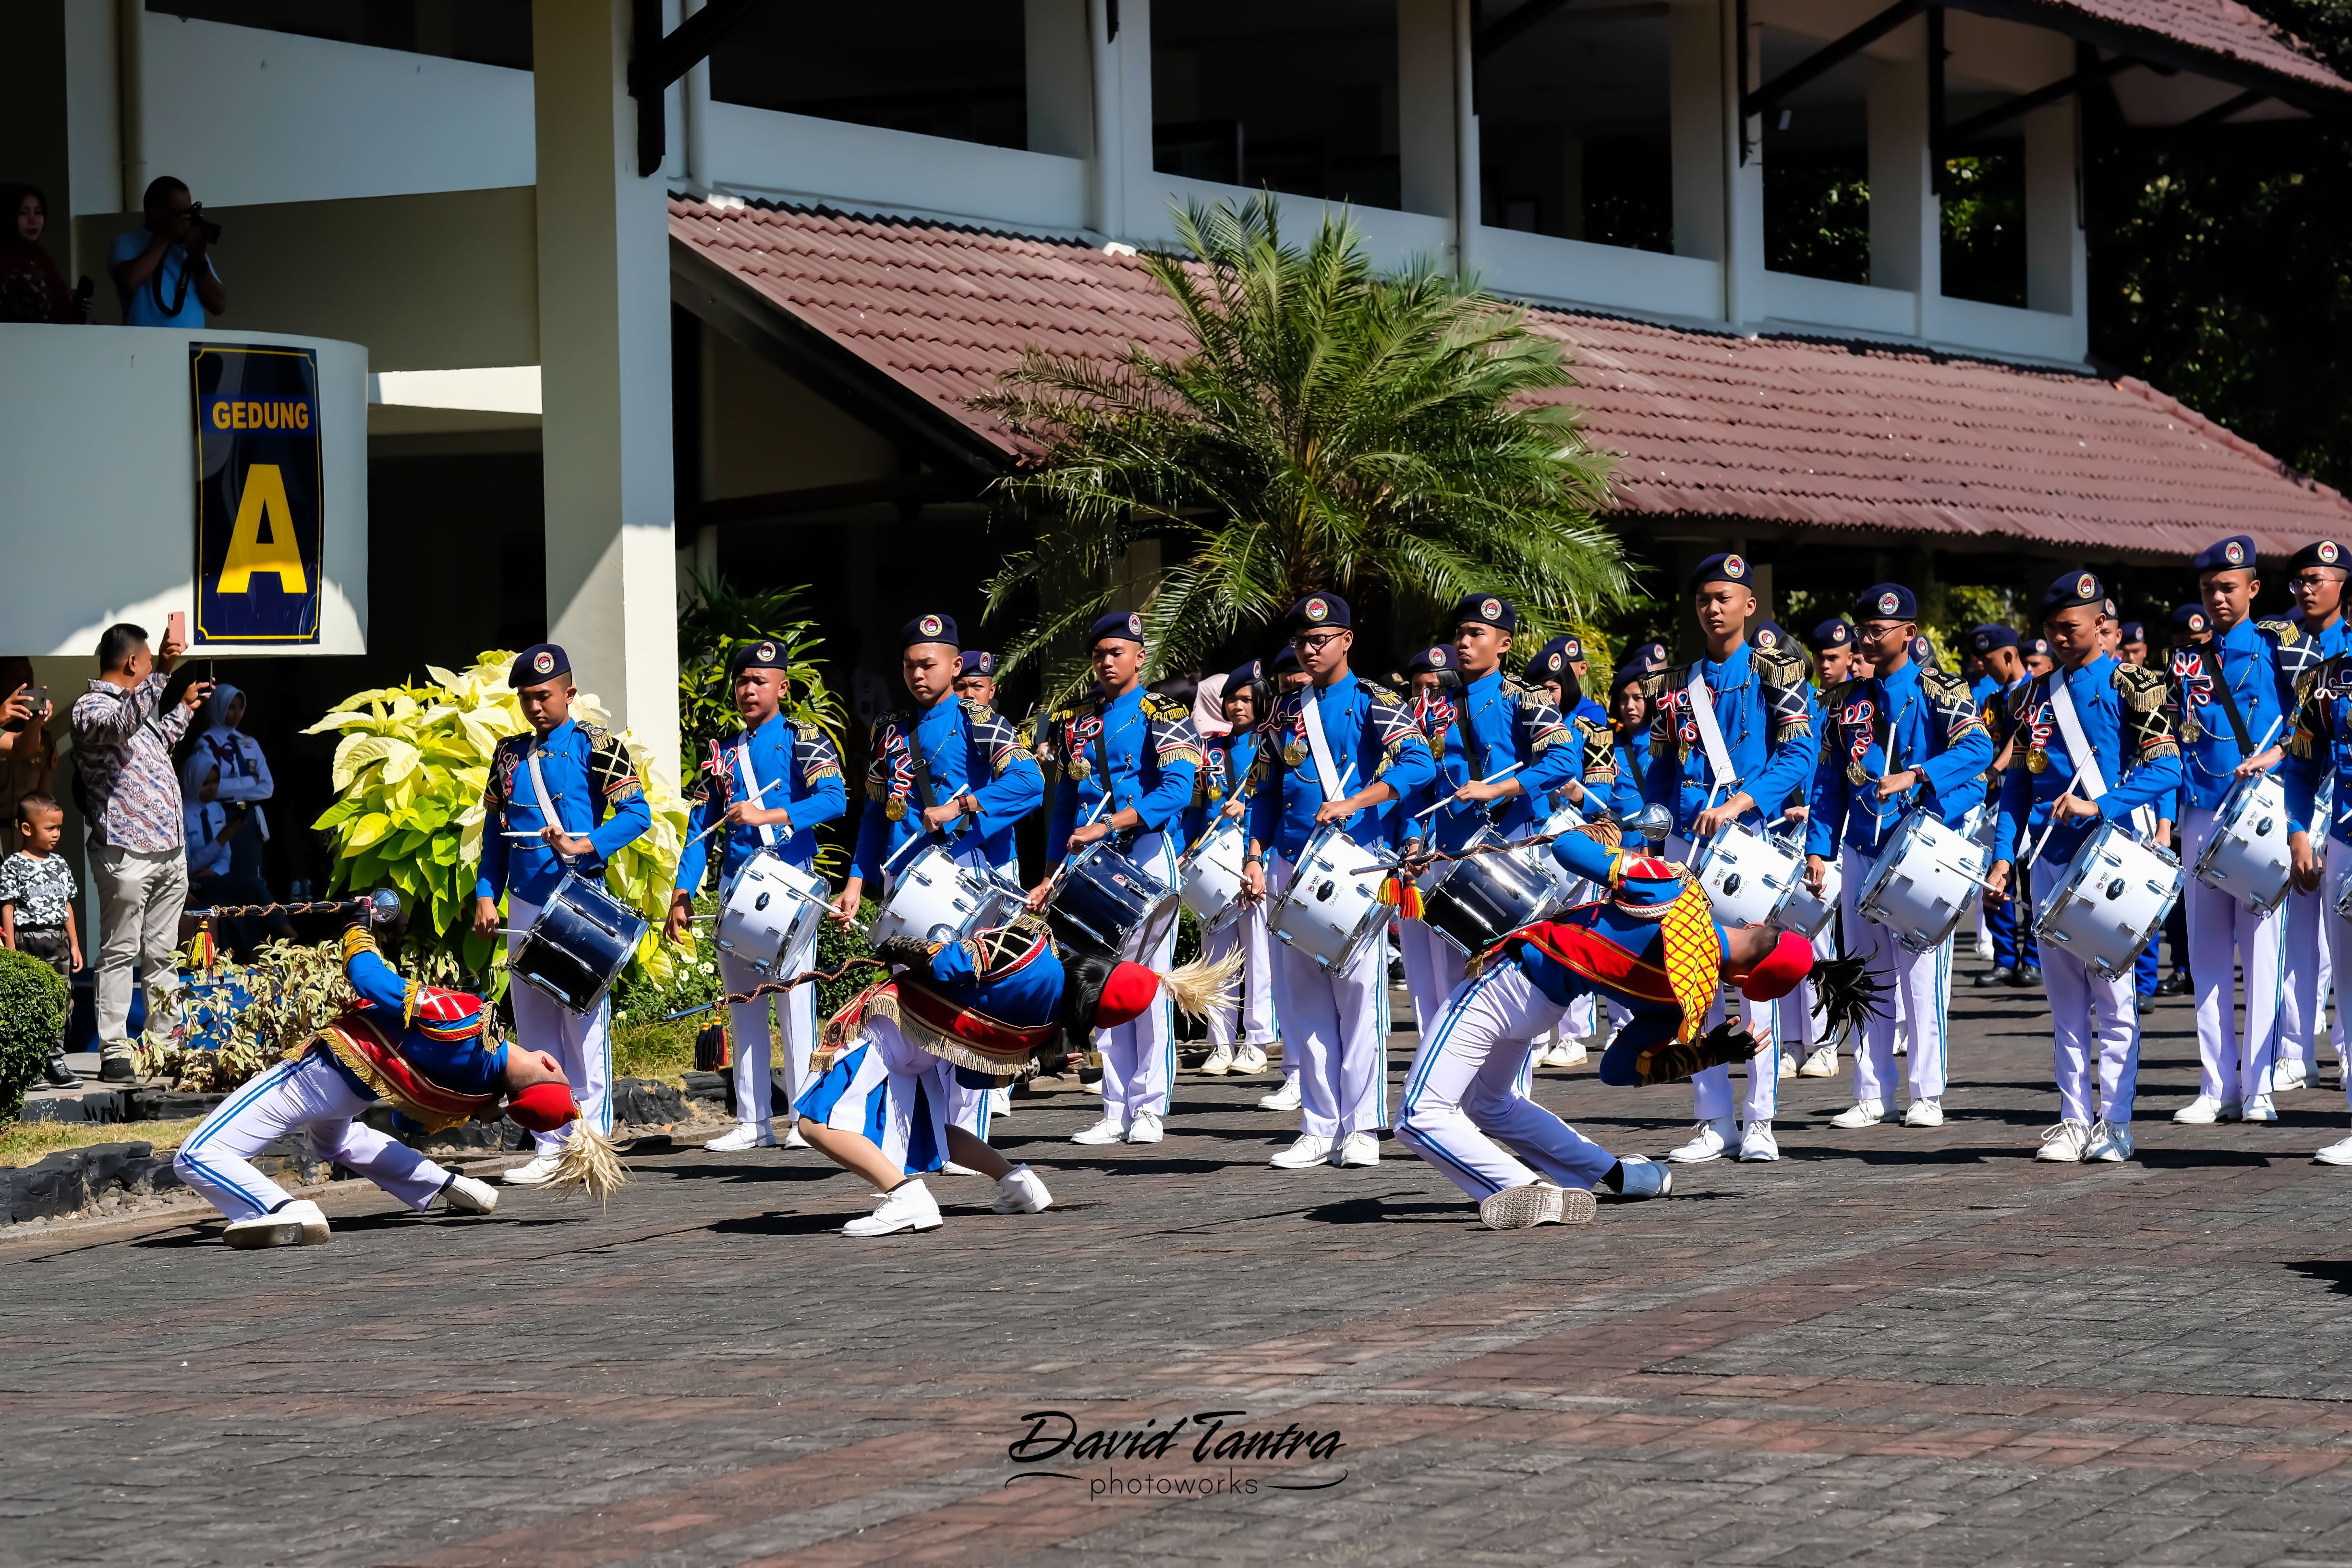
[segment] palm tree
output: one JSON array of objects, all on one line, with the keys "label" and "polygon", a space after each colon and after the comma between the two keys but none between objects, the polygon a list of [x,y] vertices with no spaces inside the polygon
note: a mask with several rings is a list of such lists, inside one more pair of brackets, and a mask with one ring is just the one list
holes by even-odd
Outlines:
[{"label": "palm tree", "polygon": [[1437,614],[1467,593],[1496,593],[1518,607],[1524,641],[1587,619],[1628,589],[1619,542],[1592,515],[1607,502],[1606,458],[1583,445],[1572,409],[1528,405],[1532,395],[1572,384],[1560,345],[1530,331],[1520,312],[1429,266],[1382,278],[1370,268],[1350,220],[1327,218],[1305,251],[1282,246],[1274,198],[1265,193],[1242,208],[1192,205],[1177,222],[1191,258],[1147,254],[1141,261],[1175,304],[1198,352],[1171,361],[1134,343],[1111,362],[1031,348],[974,406],[993,412],[1034,448],[1034,460],[994,484],[999,519],[1034,531],[1034,547],[1013,555],[990,585],[991,615],[1028,586],[1040,588],[1041,614],[1006,654],[1013,664],[1083,628],[1108,605],[1108,573],[1135,542],[1160,538],[1177,560],[1142,605],[1154,673],[1195,664],[1237,634],[1264,626],[1306,594],[1324,588],[1355,600],[1389,591]]}]

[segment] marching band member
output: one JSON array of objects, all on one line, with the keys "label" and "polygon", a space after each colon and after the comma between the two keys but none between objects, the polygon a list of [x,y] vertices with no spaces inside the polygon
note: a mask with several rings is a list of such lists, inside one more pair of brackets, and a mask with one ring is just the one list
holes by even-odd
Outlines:
[{"label": "marching band member", "polygon": [[[1433,811],[1397,828],[1407,837],[1424,836],[1430,847],[1451,854],[1491,821],[1504,838],[1519,837],[1540,821],[1539,808],[1558,788],[1574,804],[1584,804],[1582,744],[1551,703],[1503,674],[1502,660],[1511,648],[1517,620],[1515,608],[1496,596],[1471,595],[1455,605],[1453,663],[1463,684],[1450,694],[1441,727],[1423,735],[1437,760],[1436,774],[1425,795]],[[1461,978],[1465,957],[1422,919],[1402,921],[1404,965],[1418,1029],[1425,1038]],[[1405,810],[1418,816],[1424,803],[1418,796],[1405,801]]]},{"label": "marching band member", "polygon": [[2147,665],[2149,656],[2149,647],[2144,623],[2137,621],[2123,622],[2120,631],[2121,657],[2123,662],[2137,666]]},{"label": "marching band member", "polygon": [[[1900,997],[1908,1026],[1911,1102],[1903,1119],[1907,1127],[1940,1127],[1947,1068],[1945,1042],[1951,937],[1927,954],[1903,948],[1890,931],[1861,914],[1859,896],[1871,866],[1908,800],[1948,826],[1961,826],[1983,809],[1982,774],[1994,755],[1994,745],[1959,678],[1914,661],[1917,608],[1912,590],[1891,582],[1867,589],[1854,604],[1854,639],[1877,671],[1872,679],[1834,687],[1822,699],[1831,723],[1812,784],[1812,815],[1807,836],[1807,880],[1818,892],[1825,884],[1828,855],[1842,856],[1841,914],[1849,948]],[[1855,1104],[1832,1120],[1841,1129],[1866,1128],[1885,1120],[1892,1095],[1894,1030],[1891,1021],[1879,1017],[1863,1033],[1855,1053]]]},{"label": "marching band member", "polygon": [[[730,889],[744,867],[763,851],[801,870],[813,871],[819,847],[815,827],[845,814],[846,795],[837,749],[819,725],[789,719],[782,710],[788,692],[789,651],[772,640],[740,647],[730,660],[731,697],[744,729],[711,766],[709,788],[689,815],[686,844],[676,875],[665,936],[674,943],[687,941],[693,898],[705,882],[711,837],[721,837],[721,889]],[[788,1117],[803,1086],[807,1059],[817,1040],[814,989],[804,987],[728,1007],[737,1127],[703,1146],[722,1153],[776,1144],[772,1118],[772,1089],[783,1089]],[[748,963],[722,949],[717,960],[723,989],[729,994],[749,994],[763,977]],[[814,963],[816,935],[814,929],[802,946],[782,957],[783,973],[799,973]],[[771,1011],[781,1040],[782,1069],[772,1067]],[[806,1147],[796,1130],[788,1128],[787,1147]]]},{"label": "marching band member", "polygon": [[[573,721],[569,712],[575,693],[563,648],[543,642],[520,652],[508,678],[533,733],[502,739],[494,753],[485,790],[482,847],[477,883],[476,931],[487,937],[499,930],[498,898],[507,895],[509,959],[519,950],[543,904],[569,871],[600,882],[605,861],[651,826],[651,812],[624,744],[599,727]],[[524,1045],[551,1053],[575,1090],[583,1120],[601,1135],[610,1132],[611,1010],[607,995],[585,1016],[574,1015],[533,986],[517,985],[509,992],[517,1031]],[[537,1157],[503,1173],[506,1184],[538,1186],[553,1178],[563,1141],[551,1129],[536,1133]],[[506,836],[536,831],[537,840]]]},{"label": "marching band member", "polygon": [[[984,650],[965,650],[960,655],[959,674],[952,686],[957,698],[967,703],[976,703],[1003,717],[997,704],[998,689],[994,677],[996,663],[992,654]],[[998,872],[1012,881],[1019,880],[1018,853],[1012,824],[1008,823],[992,836],[988,847],[1002,857],[993,862]],[[1034,739],[1021,729],[1015,731],[1024,751],[1031,751]]]},{"label": "marching band member", "polygon": [[[1793,648],[1761,651],[1748,647],[1743,627],[1758,607],[1748,563],[1738,553],[1717,553],[1703,560],[1685,583],[1706,648],[1700,661],[1666,669],[1654,679],[1653,763],[1646,774],[1645,800],[1668,807],[1675,825],[1666,853],[1687,863],[1696,857],[1698,843],[1734,821],[1761,826],[1759,801],[1781,802],[1801,784],[1816,750],[1804,692],[1804,660]],[[1749,1063],[1745,1131],[1736,1115],[1727,1067],[1712,1068],[1693,1079],[1698,1127],[1692,1140],[1667,1156],[1679,1163],[1710,1161],[1735,1151],[1742,1160],[1775,1160],[1780,1156],[1770,1123],[1777,1102],[1777,1062],[1764,1068]],[[1748,998],[1741,1005],[1750,1033],[1769,1035],[1771,1005]]]},{"label": "marching band member", "polygon": [[[2065,664],[2063,671],[2036,676],[2011,694],[2011,757],[2003,780],[1988,898],[2011,899],[2013,868],[2039,849],[2035,877],[2059,887],[2095,825],[2126,819],[2178,786],[2182,763],[2165,710],[2164,678],[2151,669],[2117,664],[2101,647],[2104,593],[2095,574],[2071,572],[2053,583],[2040,603],[2043,626]],[[2139,1053],[2136,1000],[2128,975],[2105,980],[2055,944],[2043,954],[2044,981],[2054,1026],[2053,1053],[2062,1120],[2044,1135],[2037,1159],[2062,1163],[2126,1161],[2133,1152],[2131,1121]]]},{"label": "marching band member", "polygon": [[[1252,897],[1284,892],[1296,860],[1318,826],[1332,824],[1360,845],[1375,845],[1384,834],[1378,809],[1431,783],[1435,768],[1427,742],[1392,694],[1358,679],[1348,668],[1352,641],[1350,607],[1335,595],[1314,593],[1291,608],[1286,622],[1300,667],[1311,684],[1279,700],[1264,744],[1272,748],[1253,799],[1245,872]],[[1303,1169],[1325,1163],[1367,1167],[1379,1162],[1377,1131],[1385,1121],[1387,994],[1383,944],[1374,943],[1346,970],[1332,975],[1286,943],[1276,950],[1275,990],[1286,1062],[1297,1056],[1303,1108],[1300,1137],[1270,1162],[1279,1169]]]},{"label": "marching band member", "polygon": [[[1800,1060],[1796,1076],[1834,1079],[1838,1071],[1838,1046],[1813,1005],[1812,984],[1808,978],[1780,1005],[1779,1026]],[[1822,696],[1845,682],[1853,654],[1853,627],[1841,616],[1817,623],[1806,643],[1813,663],[1812,680],[1805,693],[1816,734],[1823,732]],[[1827,961],[1840,956],[1840,929],[1843,914],[1835,910],[1811,945],[1818,959]]]},{"label": "marching band member", "polygon": [[[1981,663],[1991,695],[1979,700],[1979,715],[1997,745],[1990,770],[1994,807],[1997,811],[1999,790],[2013,758],[2016,732],[2011,715],[2013,701],[2032,677],[2026,668],[2020,636],[2007,626],[1986,624],[1973,629],[1969,641]],[[1991,969],[1975,977],[1975,986],[2030,985],[2039,981],[2039,952],[2032,926],[2032,868],[2018,868],[2012,880],[2012,897],[2005,900],[1982,899],[1993,950]]]},{"label": "marching band member", "polygon": [[[1214,963],[1237,951],[1242,956],[1238,993],[1233,1005],[1212,1007],[1207,1020],[1212,1050],[1200,1070],[1208,1075],[1261,1072],[1269,1065],[1265,1048],[1279,1039],[1273,1003],[1272,958],[1264,902],[1244,900],[1237,912],[1202,938],[1203,958]],[[1223,680],[1223,709],[1228,732],[1204,739],[1196,803],[1186,819],[1187,841],[1196,844],[1211,824],[1225,816],[1238,818],[1245,812],[1252,772],[1256,764],[1261,719],[1270,706],[1271,689],[1261,661],[1253,659],[1234,669]]]},{"label": "marching band member", "polygon": [[[1134,863],[1171,889],[1176,885],[1181,815],[1193,794],[1202,748],[1186,703],[1143,689],[1140,680],[1146,655],[1140,615],[1118,611],[1097,619],[1088,636],[1088,651],[1101,690],[1092,702],[1056,710],[1048,726],[1061,775],[1045,847],[1047,862],[1058,865],[1087,845],[1118,834]],[[1072,1140],[1084,1144],[1160,1142],[1175,1071],[1174,1009],[1165,1003],[1099,1033],[1096,1047],[1103,1057],[1103,1118]],[[1172,961],[1175,929],[1172,921],[1155,951],[1137,955],[1144,963],[1163,968]],[[1056,879],[1051,875],[1030,893],[1031,908],[1042,910]]]},{"label": "marching band member", "polygon": [[[2336,890],[2352,869],[2352,812],[2334,809],[2325,824],[2315,821],[2318,784],[2332,780],[2336,800],[2352,802],[2352,651],[2337,651],[2302,691],[2289,755],[2284,765],[2296,894],[2317,900],[2328,951],[2339,973],[2352,958],[2352,925],[2335,908]],[[2318,1150],[2315,1160],[2333,1165],[2352,1165],[2352,1136]],[[2345,1074],[2347,1104],[2352,1104],[2352,1072]],[[2339,1060],[2343,1039],[2340,1010],[2336,1026]],[[2322,843],[2315,849],[2313,829],[2323,829]]]},{"label": "marching band member", "polygon": [[[2321,935],[2328,913],[2315,883],[2310,889],[2292,889],[2281,912],[2284,917],[2280,1037],[2273,1079],[2274,1093],[2305,1088],[2317,1079],[2316,1021],[2333,985],[2330,947]],[[2352,556],[2335,540],[2321,540],[2302,547],[2289,561],[2289,591],[2298,608],[2294,621],[2321,659],[2332,658],[2352,647],[2341,602]],[[2337,1008],[2334,1033],[2337,1057],[2342,1057],[2341,1008]],[[2352,796],[2332,809],[2352,809]]]},{"label": "marching band member", "polygon": [[[2192,868],[2215,829],[2215,812],[2237,780],[2269,769],[2282,756],[2300,679],[2316,661],[2315,647],[2291,621],[2253,621],[2251,605],[2260,587],[2254,542],[2242,534],[2211,545],[2192,562],[2213,636],[2209,645],[2175,650],[2171,674],[2180,691],[2180,745],[2185,762],[2181,861]],[[2185,893],[2201,1068],[2199,1096],[2174,1114],[2174,1121],[2200,1125],[2226,1119],[2275,1121],[2272,1074],[2277,1040],[2283,923],[2279,911],[2258,915],[2234,896],[2190,877]],[[2244,963],[2245,1022],[2242,1039],[2232,1026],[2232,984],[2238,962]]]},{"label": "marching band member", "polygon": [[407,981],[383,961],[364,924],[354,924],[342,936],[345,976],[356,995],[335,1021],[230,1094],[184,1142],[173,1160],[175,1173],[230,1219],[223,1240],[238,1249],[317,1244],[330,1240],[331,1226],[313,1200],[293,1198],[250,1163],[278,1139],[299,1132],[315,1158],[352,1170],[420,1213],[438,1199],[453,1213],[488,1214],[499,1195],[488,1184],[446,1171],[404,1143],[356,1119],[379,1099],[430,1132],[470,1120],[507,1098],[506,1115],[538,1134],[551,1134],[579,1115],[562,1068],[551,1055],[495,1041],[488,1031],[488,1010],[481,999]]},{"label": "marching band member", "polygon": [[[1640,809],[1638,784],[1627,784],[1611,713],[1593,700],[1584,687],[1588,666],[1579,638],[1563,635],[1544,645],[1529,663],[1527,673],[1554,709],[1567,715],[1570,728],[1579,731],[1583,751],[1580,783],[1596,792],[1594,805],[1615,813],[1630,789],[1629,814]],[[1616,1004],[1597,994],[1581,997],[1569,1008],[1563,1026],[1538,1039],[1530,1066],[1573,1067],[1587,1060],[1592,1048],[1604,1046],[1622,1016]],[[1537,809],[1539,822],[1567,798],[1564,789],[1553,791]]]},{"label": "marching band member", "polygon": [[[1299,667],[1296,649],[1286,640],[1265,665],[1273,681],[1268,711],[1282,699],[1310,685],[1309,678]],[[1258,1109],[1286,1112],[1300,1110],[1304,1102],[1299,1082],[1300,1053],[1286,1049],[1280,1058],[1285,1079],[1281,1087],[1258,1100]],[[1251,801],[1264,773],[1275,765],[1274,750],[1263,742],[1271,731],[1271,717],[1261,727],[1257,773],[1249,783]],[[1269,966],[1270,978],[1279,976],[1279,959]],[[1279,1012],[1276,1008],[1276,1029],[1280,1029]]]}]

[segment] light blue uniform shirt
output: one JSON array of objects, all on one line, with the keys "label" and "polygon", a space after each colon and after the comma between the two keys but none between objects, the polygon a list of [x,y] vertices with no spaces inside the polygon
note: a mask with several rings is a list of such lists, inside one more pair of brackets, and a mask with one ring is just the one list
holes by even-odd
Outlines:
[{"label": "light blue uniform shirt", "polygon": [[2295,702],[2289,667],[2305,664],[2316,651],[2296,633],[2297,654],[2284,665],[2276,636],[2267,627],[2245,619],[2206,643],[2173,649],[2170,673],[2179,699],[2183,722],[2179,739],[2185,767],[2183,783],[2187,807],[2216,809],[2234,782],[2234,767],[2250,753],[2240,749],[2217,683],[2226,679],[2251,745],[2257,752],[2283,739]]},{"label": "light blue uniform shirt", "polygon": [[[1277,749],[1262,770],[1249,816],[1251,837],[1294,863],[1317,827],[1313,819],[1327,799],[1307,737],[1304,703],[1314,702],[1339,779],[1332,782],[1331,800],[1356,795],[1373,780],[1387,783],[1402,799],[1431,784],[1435,766],[1425,737],[1393,696],[1365,685],[1349,671],[1326,687],[1310,686],[1281,697],[1264,742]],[[1372,846],[1389,830],[1390,811],[1375,806],[1356,813],[1338,824],[1360,846]]]},{"label": "light blue uniform shirt", "polygon": [[[1994,858],[2013,863],[2040,841],[2053,802],[2069,790],[2074,776],[2075,763],[2058,728],[2049,696],[2051,682],[2063,678],[2088,743],[2099,759],[2106,793],[2094,798],[2099,818],[2071,818],[2050,834],[2041,861],[2052,865],[2069,863],[2098,821],[2122,820],[2141,805],[2159,805],[2179,784],[2181,763],[2162,713],[2150,713],[2137,732],[2127,720],[2117,684],[2119,666],[2104,653],[2077,669],[2033,677],[2017,704],[2022,714],[2011,763],[2003,776]],[[2037,751],[2045,760],[2042,771],[2034,772],[2031,761]]]},{"label": "light blue uniform shirt", "polygon": [[[845,814],[846,794],[836,750],[822,731],[812,725],[806,731],[781,710],[747,736],[723,743],[724,772],[689,814],[685,847],[675,878],[675,889],[693,892],[704,883],[711,842],[722,842],[721,877],[731,879],[761,848],[768,848],[785,863],[805,870],[813,868],[819,847],[814,826]],[[788,826],[737,826],[702,837],[737,802],[789,812]],[[741,752],[747,745],[756,784],[744,776]]]},{"label": "light blue uniform shirt", "polygon": [[[593,881],[609,858],[651,826],[651,813],[625,752],[615,738],[568,719],[541,741],[528,735],[505,738],[495,752],[485,795],[486,812],[476,896],[496,900],[505,890],[534,905],[543,905],[568,868],[554,850],[536,837],[507,837],[506,832],[534,833],[549,825],[590,839],[592,853],[569,868]],[[556,815],[553,823],[543,814],[529,765],[535,754]]]},{"label": "light blue uniform shirt", "polygon": [[[1916,663],[1903,668],[1868,680],[1844,683],[1831,695],[1838,710],[1824,715],[1822,749],[1813,776],[1806,847],[1809,854],[1828,858],[1838,845],[1874,855],[1906,806],[1902,798],[1878,799],[1875,782],[1886,773],[1916,769],[1923,776],[1914,802],[1950,826],[1984,802],[1977,781],[1992,761],[1996,749],[1972,700],[1957,684],[1939,681],[1940,697]],[[1856,783],[1850,768],[1866,776]]]},{"label": "light blue uniform shirt", "polygon": [[[1158,834],[1178,826],[1193,795],[1201,753],[1200,737],[1182,704],[1136,688],[1101,706],[1061,710],[1053,719],[1056,742],[1065,760],[1045,845],[1047,859],[1058,861],[1069,851],[1069,835],[1080,824],[1092,819],[1131,808],[1139,814],[1139,834]],[[1085,777],[1077,777],[1071,762],[1083,762]]]},{"label": "light blue uniform shirt", "polygon": [[[1645,779],[1644,800],[1667,805],[1674,815],[1674,832],[1688,839],[1696,816],[1708,806],[1711,791],[1717,805],[1739,792],[1774,811],[1802,785],[1814,759],[1811,710],[1801,679],[1778,689],[1765,683],[1752,647],[1744,645],[1721,662],[1706,659],[1666,671],[1652,728],[1654,759]],[[1685,686],[1693,668],[1703,675],[1723,737],[1733,777],[1717,781],[1696,719],[1685,710]]]},{"label": "light blue uniform shirt", "polygon": [[1490,819],[1506,837],[1516,837],[1529,826],[1545,797],[1581,775],[1581,732],[1568,725],[1540,690],[1511,689],[1497,668],[1445,697],[1451,714],[1443,724],[1431,722],[1423,731],[1438,758],[1431,782],[1404,801],[1402,814],[1411,818],[1473,779],[1463,735],[1465,726],[1482,763],[1481,777],[1490,778],[1519,763],[1508,777],[1519,783],[1524,794],[1482,805],[1449,802],[1402,832],[1422,834],[1441,850],[1456,850]]},{"label": "light blue uniform shirt", "polygon": [[[918,835],[943,843],[958,855],[975,849],[992,866],[1011,858],[1013,826],[1044,800],[1043,776],[1035,759],[1022,746],[1013,724],[992,708],[949,695],[919,714],[895,710],[877,721],[866,783],[867,805],[859,827],[856,872],[877,890],[886,863],[896,873],[918,852],[898,853]],[[931,801],[935,806],[967,790],[980,807],[977,816],[949,824],[947,839],[922,827],[916,780],[918,761],[927,773]],[[894,801],[899,816],[889,816]]]}]

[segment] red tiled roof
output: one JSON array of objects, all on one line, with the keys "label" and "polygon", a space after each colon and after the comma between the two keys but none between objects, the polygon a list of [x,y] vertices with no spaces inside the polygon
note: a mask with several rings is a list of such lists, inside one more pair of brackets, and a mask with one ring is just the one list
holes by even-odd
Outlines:
[{"label": "red tiled roof", "polygon": [[[2352,503],[2143,383],[1966,359],[1895,346],[1696,331],[1590,314],[1538,310],[1530,321],[1570,348],[1579,385],[1556,396],[1581,409],[1589,439],[1621,458],[1612,480],[1623,512],[1766,523],[1792,531],[1938,536],[2113,556],[2184,557],[2227,532],[2251,532],[2266,551],[2352,531]],[[1028,344],[1108,357],[1133,341],[1166,356],[1190,348],[1177,312],[1134,259],[1066,242],[786,208],[727,207],[672,199],[671,236],[1011,459],[1016,446],[1003,426],[967,406]]]},{"label": "red tiled roof", "polygon": [[2050,14],[2050,26],[2070,32],[2069,16],[2084,19],[2104,35],[2113,30],[2166,41],[2332,94],[2343,94],[2352,88],[2305,43],[2234,0],[2030,0],[2030,8]]}]

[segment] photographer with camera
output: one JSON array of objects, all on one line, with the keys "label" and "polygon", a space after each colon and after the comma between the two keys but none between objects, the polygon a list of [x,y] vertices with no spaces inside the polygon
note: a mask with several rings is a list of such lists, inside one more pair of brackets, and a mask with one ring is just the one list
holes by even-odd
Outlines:
[{"label": "photographer with camera", "polygon": [[221,226],[206,219],[184,182],[169,175],[157,177],[147,188],[143,198],[144,227],[116,238],[108,265],[121,297],[124,325],[203,329],[207,315],[226,312],[226,290],[206,252],[221,237]]}]

